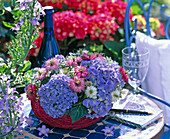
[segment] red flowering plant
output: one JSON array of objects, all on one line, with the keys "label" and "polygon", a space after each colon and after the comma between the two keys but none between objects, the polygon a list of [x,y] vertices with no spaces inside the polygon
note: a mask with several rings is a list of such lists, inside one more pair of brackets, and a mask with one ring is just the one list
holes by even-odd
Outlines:
[{"label": "red flowering plant", "polygon": [[[38,0],[43,6],[48,5],[55,7],[55,12],[53,15],[54,27],[54,31],[56,39],[58,43],[59,47],[61,53],[66,56],[70,52],[77,49],[86,47],[87,50],[91,45],[96,45],[93,47],[98,47],[99,45],[103,45],[103,52],[108,53],[112,46],[105,45],[105,42],[110,41],[118,41],[124,37],[121,33],[120,29],[123,29],[124,25],[125,12],[127,3],[120,0],[104,0],[106,1],[98,0],[44,0],[46,1]],[[32,48],[28,56],[36,56],[40,47],[42,36],[38,36],[40,37],[36,41],[35,39],[35,44],[38,48]],[[113,56],[113,53],[109,54]],[[124,43],[123,46],[124,48]]]},{"label": "red flowering plant", "polygon": [[36,93],[37,87],[36,86],[31,84],[32,85],[28,86],[27,91],[27,97],[29,100],[33,100],[36,96],[37,97]]},{"label": "red flowering plant", "polygon": [[41,106],[45,112],[51,117],[56,118],[60,118],[68,114],[71,118],[73,123],[83,117],[90,117],[91,119],[96,118],[103,117],[108,114],[114,102],[122,96],[122,91],[125,85],[128,81],[128,76],[124,69],[115,61],[101,53],[93,53],[86,50],[81,49],[75,53],[71,53],[65,57],[62,55],[57,55],[53,58],[50,59],[45,62],[44,67],[32,69],[29,76],[30,80],[29,84],[27,91],[27,95],[28,99],[32,101],[33,105],[38,100]]},{"label": "red flowering plant", "polygon": [[[103,47],[100,51],[111,57],[120,63],[121,63],[121,49],[125,47],[124,34],[124,24],[125,14],[127,3],[122,0],[63,0],[44,0],[46,1],[39,0],[43,6],[50,5],[55,8],[55,12],[53,16],[54,24],[54,30],[55,36],[59,46],[60,52],[65,56],[70,52],[82,48],[88,49],[94,47],[93,51],[99,50],[99,45]],[[161,22],[151,17],[150,21],[152,29],[156,36],[164,35],[164,29]],[[28,56],[32,55],[33,56],[37,56],[41,44],[42,36],[42,32],[40,32],[39,38],[34,42],[37,47],[31,49]],[[142,16],[140,17],[137,15],[133,16],[134,10],[130,10],[130,20],[136,17],[141,19],[138,19],[139,23],[138,24],[138,30],[142,31],[145,27],[146,21],[143,21]],[[133,22],[131,25],[133,26]]]},{"label": "red flowering plant", "polygon": [[[123,0],[116,0],[113,2],[112,0],[108,0],[103,2],[98,6],[96,13],[98,14],[99,13],[105,13],[107,15],[112,15],[110,16],[115,18],[115,19],[118,23],[120,26],[124,21],[125,17],[125,13],[127,5],[127,3],[122,1]],[[130,15],[130,19],[131,19],[133,15],[131,13]]]}]

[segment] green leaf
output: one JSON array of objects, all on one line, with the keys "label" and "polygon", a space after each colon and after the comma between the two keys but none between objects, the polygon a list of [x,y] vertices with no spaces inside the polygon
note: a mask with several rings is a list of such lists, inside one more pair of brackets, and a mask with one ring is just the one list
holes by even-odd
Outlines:
[{"label": "green leaf", "polygon": [[70,108],[68,112],[70,116],[72,119],[72,123],[73,123],[78,120],[87,115],[88,111],[87,110],[83,105],[77,105],[77,106]]},{"label": "green leaf", "polygon": [[22,17],[22,11],[20,10],[13,10],[11,13],[13,14],[13,18],[17,20],[20,18],[18,17]]},{"label": "green leaf", "polygon": [[132,11],[133,16],[134,15],[138,15],[143,13],[143,12],[139,5],[134,5],[131,7]]},{"label": "green leaf", "polygon": [[125,43],[124,42],[110,41],[104,41],[104,45],[105,45],[107,49],[115,53],[116,54],[117,53],[120,57],[121,53],[121,50],[125,47]]},{"label": "green leaf", "polygon": [[0,73],[4,73],[7,68],[7,65],[4,63],[0,63],[2,64],[0,68]]},{"label": "green leaf", "polygon": [[113,53],[114,57],[115,60],[121,64],[121,59],[122,55],[121,51],[125,46],[125,42],[110,41],[104,41],[104,43],[105,47]]},{"label": "green leaf", "polygon": [[16,27],[15,26],[15,25],[11,23],[3,21],[3,25],[8,28]]},{"label": "green leaf", "polygon": [[44,84],[46,84],[50,79],[51,78],[47,77],[41,81],[41,85]]},{"label": "green leaf", "polygon": [[25,87],[25,84],[21,84],[19,85],[15,85],[15,88],[20,88]]},{"label": "green leaf", "polygon": [[25,59],[24,64],[20,64],[18,70],[18,71],[23,72],[29,70],[31,67],[31,62],[30,61],[26,61]]}]

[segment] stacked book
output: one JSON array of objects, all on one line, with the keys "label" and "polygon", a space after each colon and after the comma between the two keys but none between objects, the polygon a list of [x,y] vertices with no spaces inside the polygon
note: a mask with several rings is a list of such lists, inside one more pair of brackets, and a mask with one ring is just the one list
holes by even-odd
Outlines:
[{"label": "stacked book", "polygon": [[157,107],[153,107],[152,105],[148,103],[147,98],[143,97],[144,96],[131,94],[126,97],[127,98],[121,99],[113,104],[113,108],[110,112],[110,117],[115,120],[126,124],[140,128],[143,128],[161,118],[162,114],[163,111]]}]

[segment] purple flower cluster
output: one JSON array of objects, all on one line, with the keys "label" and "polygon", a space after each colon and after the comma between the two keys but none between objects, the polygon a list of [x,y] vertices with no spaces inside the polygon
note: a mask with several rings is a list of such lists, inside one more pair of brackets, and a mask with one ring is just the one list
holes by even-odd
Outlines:
[{"label": "purple flower cluster", "polygon": [[[24,20],[27,15],[27,17],[29,16],[30,21],[29,21],[33,26],[38,25],[39,25],[40,16],[42,15],[46,15],[45,14],[41,5],[38,1],[39,0],[17,0],[16,3],[19,3],[19,10],[23,12],[21,13],[23,13],[25,14],[22,16],[26,16],[22,18],[21,21],[16,24],[16,26],[11,28],[13,30],[20,30],[21,26],[24,24]],[[34,13],[30,14],[32,11],[32,7],[33,8],[33,12]]]},{"label": "purple flower cluster", "polygon": [[[119,71],[120,66],[119,65],[117,62],[112,63],[114,64],[109,64],[106,60],[97,58],[94,60],[82,66],[88,66],[89,77],[88,75],[87,79],[90,80],[99,90],[103,90],[107,92],[111,92],[115,90],[118,84],[121,84],[122,88],[124,86],[124,82],[122,81],[120,72]],[[84,61],[83,65],[85,63]]]},{"label": "purple flower cluster", "polygon": [[[11,81],[10,76],[6,76],[5,74],[2,75],[0,74],[0,108],[0,131],[1,131],[0,135],[5,134],[11,130],[13,128],[11,127],[16,127],[15,130],[16,132],[19,128],[20,130],[20,121],[22,124],[22,117],[18,122],[18,118],[22,116],[19,115],[23,114],[22,108],[21,108],[23,104],[22,101],[23,98],[21,97],[19,98],[13,94],[17,90],[14,88],[10,88],[10,83]],[[12,123],[11,121],[12,119]]]},{"label": "purple flower cluster", "polygon": [[108,111],[112,108],[112,97],[111,92],[115,91],[116,87],[120,84],[122,88],[124,86],[124,82],[122,81],[120,72],[119,71],[119,67],[120,67],[117,62],[112,63],[114,64],[109,64],[106,60],[97,58],[94,60],[89,61],[85,62],[86,61],[82,62],[82,65],[88,67],[89,76],[86,77],[88,80],[92,82],[92,85],[96,87],[98,91],[96,99],[86,98],[88,99],[83,100],[83,105],[88,108],[89,112],[90,113],[86,116],[88,117],[93,118],[97,117],[96,118],[107,115]]},{"label": "purple flower cluster", "polygon": [[47,83],[47,84],[41,86],[39,90],[40,102],[41,105],[46,113],[50,116],[54,118],[58,117],[62,117],[65,113],[67,109],[71,108],[73,104],[74,104],[78,101],[78,97],[76,93],[71,90],[69,86],[69,82],[71,78],[68,76],[64,74],[53,74],[50,79]]},{"label": "purple flower cluster", "polygon": [[[89,117],[93,119],[94,118],[103,117],[107,115],[109,110],[112,108],[112,97],[110,93],[106,93],[106,92],[99,91],[97,95],[97,99],[92,99],[88,98],[83,100],[83,105],[88,108],[89,113],[85,116],[88,117]],[[92,112],[94,113],[91,113]]]}]

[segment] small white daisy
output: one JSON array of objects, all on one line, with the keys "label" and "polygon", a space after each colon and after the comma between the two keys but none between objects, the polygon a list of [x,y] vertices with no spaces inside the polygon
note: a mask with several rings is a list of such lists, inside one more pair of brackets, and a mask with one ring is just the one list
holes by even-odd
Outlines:
[{"label": "small white daisy", "polygon": [[121,92],[122,91],[116,88],[116,90],[111,92],[113,102],[114,101],[116,100],[119,99]]},{"label": "small white daisy", "polygon": [[114,62],[111,57],[107,57],[106,55],[105,59],[109,64],[113,64]]},{"label": "small white daisy", "polygon": [[86,90],[85,91],[86,96],[89,98],[93,98],[93,99],[97,98],[97,88],[93,86],[88,86]]},{"label": "small white daisy", "polygon": [[77,51],[77,54],[81,54],[88,53],[90,51],[83,49],[81,49]]}]

